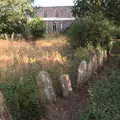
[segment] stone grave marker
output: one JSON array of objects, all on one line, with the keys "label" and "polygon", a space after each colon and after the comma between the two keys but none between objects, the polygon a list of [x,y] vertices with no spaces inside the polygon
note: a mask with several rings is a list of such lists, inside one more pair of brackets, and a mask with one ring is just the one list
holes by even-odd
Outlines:
[{"label": "stone grave marker", "polygon": [[64,97],[68,97],[70,92],[72,91],[71,81],[69,75],[65,74],[63,75],[61,75],[59,79],[59,81],[61,85],[62,89],[62,93]]},{"label": "stone grave marker", "polygon": [[38,96],[42,102],[46,103],[47,102],[51,102],[49,103],[56,101],[56,95],[53,87],[52,80],[49,75],[48,72],[44,71],[40,71],[36,78],[36,80],[38,91]]}]

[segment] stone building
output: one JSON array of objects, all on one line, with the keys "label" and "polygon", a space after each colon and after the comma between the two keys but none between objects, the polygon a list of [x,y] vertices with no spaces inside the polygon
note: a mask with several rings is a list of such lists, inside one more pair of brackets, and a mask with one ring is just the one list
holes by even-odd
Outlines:
[{"label": "stone building", "polygon": [[40,16],[40,19],[44,21],[46,25],[46,31],[47,33],[51,33],[55,32],[57,33],[64,32],[72,23],[75,18],[72,16],[72,6],[56,6],[54,7],[40,7],[36,9],[36,14],[39,18]]}]

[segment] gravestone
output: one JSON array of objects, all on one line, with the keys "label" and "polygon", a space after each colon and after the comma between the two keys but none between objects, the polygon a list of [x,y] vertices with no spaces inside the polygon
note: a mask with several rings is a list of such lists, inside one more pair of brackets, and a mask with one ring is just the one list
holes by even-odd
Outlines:
[{"label": "gravestone", "polygon": [[64,75],[66,74],[62,75],[61,75],[59,79],[59,81],[61,85],[62,89],[62,93],[64,97],[68,97],[70,92],[72,91],[71,81],[69,77],[69,75]]},{"label": "gravestone", "polygon": [[38,96],[41,102],[45,103],[48,102],[52,103],[52,102],[56,101],[56,95],[53,87],[52,80],[49,75],[46,71],[43,71],[39,72],[39,73],[36,78],[36,80],[38,91]]},{"label": "gravestone", "polygon": [[98,61],[99,67],[103,66],[104,59],[104,55],[103,51],[101,51]]},{"label": "gravestone", "polygon": [[82,61],[79,66],[78,71],[78,77],[77,82],[78,86],[79,84],[84,82],[86,80],[87,70],[87,62],[86,61]]},{"label": "gravestone", "polygon": [[93,72],[94,67],[93,69],[94,66],[92,60],[90,60],[88,64],[87,74],[87,78],[88,80],[91,76]]},{"label": "gravestone", "polygon": [[107,61],[107,52],[108,51],[104,50],[104,61]]},{"label": "gravestone", "polygon": [[94,55],[92,59],[93,68],[93,72],[95,72],[97,70],[98,66],[98,59],[97,55]]},{"label": "gravestone", "polygon": [[1,91],[0,92],[0,120],[12,120],[12,118],[7,107],[5,103],[4,97]]}]

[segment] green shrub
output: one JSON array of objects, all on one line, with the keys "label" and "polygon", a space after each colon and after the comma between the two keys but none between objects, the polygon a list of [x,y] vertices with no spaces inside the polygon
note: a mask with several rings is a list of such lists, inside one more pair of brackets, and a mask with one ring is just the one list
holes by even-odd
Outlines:
[{"label": "green shrub", "polygon": [[111,53],[111,54],[116,55],[120,55],[120,42],[119,41],[115,41],[112,46]]},{"label": "green shrub", "polygon": [[84,120],[89,120],[90,119],[90,115],[88,119],[88,114],[92,113],[94,115],[94,119],[91,120],[119,120],[120,118],[120,70],[116,70],[118,71],[114,71],[111,75],[106,77],[102,80],[97,81],[97,82],[92,89],[89,90],[89,91],[91,98],[91,103],[89,113],[82,117],[80,120]]},{"label": "green shrub", "polygon": [[21,34],[23,38],[28,39],[29,33],[28,35],[28,31],[29,31],[27,27],[27,23],[28,19],[24,16],[22,16],[18,13],[20,12],[14,11],[9,10],[9,12],[5,14],[2,15],[6,15],[1,17],[0,15],[1,24],[0,22],[0,34],[5,34],[12,35],[12,33],[19,34]]},{"label": "green shrub", "polygon": [[43,37],[45,31],[45,27],[43,21],[42,21],[38,18],[33,18],[28,24],[30,30],[30,34],[31,33],[33,37],[37,38],[38,37]]},{"label": "green shrub", "polygon": [[85,47],[89,44],[88,43],[89,39],[87,38],[87,34],[90,28],[87,24],[88,20],[84,18],[83,18],[76,20],[72,25],[68,32],[68,35],[70,44],[72,47],[73,48],[82,47],[80,46]]},{"label": "green shrub", "polygon": [[27,24],[28,21],[27,18],[24,17],[22,18],[21,19],[17,21],[17,20],[13,23],[16,24],[12,27],[14,27],[14,32],[17,34],[21,34],[24,39],[27,40],[29,37],[29,33],[30,35],[29,30],[29,26]]},{"label": "green shrub", "polygon": [[0,84],[0,89],[2,90],[6,100],[6,103],[8,107],[10,110],[11,114],[13,118],[13,120],[32,120],[36,118],[40,118],[43,114],[44,116],[44,106],[40,105],[38,99],[37,101],[36,90],[35,83],[32,76],[31,76],[26,80],[27,79],[22,79],[22,77],[16,76],[14,80],[11,80]]},{"label": "green shrub", "polygon": [[111,26],[111,25],[107,19],[105,19],[102,15],[98,16],[100,15],[93,15],[91,16],[83,17],[76,19],[76,20],[72,25],[68,32],[69,41],[73,49],[74,48],[82,47],[86,47],[90,44],[94,46],[95,48],[98,45],[100,45],[102,41],[102,45],[104,45],[108,44],[108,43],[111,38],[111,29],[114,29]]},{"label": "green shrub", "polygon": [[113,37],[118,38],[119,40],[120,36],[120,27],[116,27],[114,33],[113,32]]}]

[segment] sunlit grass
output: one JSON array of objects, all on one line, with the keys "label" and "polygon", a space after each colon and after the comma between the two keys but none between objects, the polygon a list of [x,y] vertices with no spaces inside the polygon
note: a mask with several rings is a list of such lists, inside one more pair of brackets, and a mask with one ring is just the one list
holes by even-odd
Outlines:
[{"label": "sunlit grass", "polygon": [[[21,72],[23,71],[27,71],[32,70],[37,72],[44,69],[45,70],[53,73],[53,74],[57,72],[57,76],[61,73],[67,72],[69,66],[68,65],[67,57],[65,54],[65,49],[68,47],[67,38],[62,36],[63,37],[49,39],[45,39],[41,40],[25,42],[26,41],[13,41],[1,40],[0,43],[0,80],[4,80],[8,78],[10,76],[14,76],[14,74],[18,74],[19,73],[24,76],[25,72]],[[27,72],[26,73],[27,75]]]},{"label": "sunlit grass", "polygon": [[[67,38],[65,37],[60,37],[58,38],[46,39],[26,42],[21,40],[22,41],[14,41],[0,40],[0,88],[3,92],[5,96],[7,105],[10,109],[13,119],[17,118],[18,120],[19,118],[24,116],[31,117],[37,117],[41,116],[45,114],[45,110],[44,105],[40,102],[39,102],[37,93],[36,84],[36,77],[40,71],[44,70],[47,71],[52,79],[53,84],[55,92],[59,94],[60,92],[58,80],[61,74],[67,73],[69,69],[69,64],[68,60],[67,55],[65,52],[68,48],[69,46],[67,42]],[[24,110],[24,115],[23,113]]]}]

